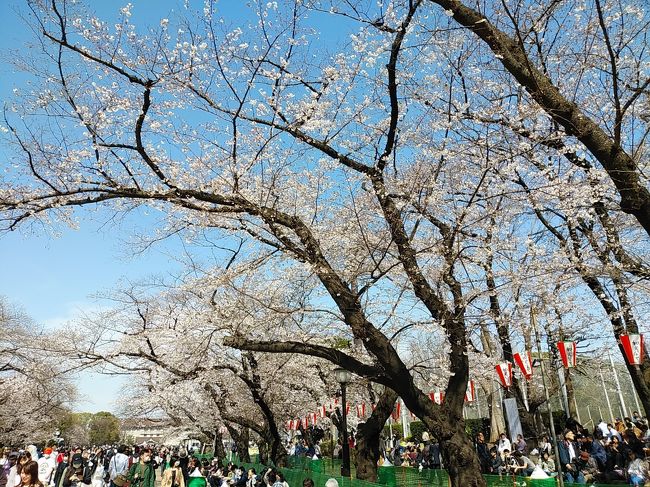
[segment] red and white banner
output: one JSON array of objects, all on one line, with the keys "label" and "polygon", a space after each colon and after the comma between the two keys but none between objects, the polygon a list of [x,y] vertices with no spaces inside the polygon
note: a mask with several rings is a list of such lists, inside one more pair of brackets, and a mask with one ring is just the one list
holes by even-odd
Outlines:
[{"label": "red and white banner", "polygon": [[334,398],[332,401],[331,399],[328,405],[328,408],[330,412],[333,412],[336,407],[337,407],[339,403],[338,398]]},{"label": "red and white banner", "polygon": [[432,401],[437,404],[440,405],[443,403],[444,399],[444,392],[438,391],[437,392],[433,392],[429,393],[429,396]]},{"label": "red and white banner", "polygon": [[577,360],[576,346],[576,342],[562,341],[557,343],[557,345],[563,364],[564,368],[571,368],[576,366]]},{"label": "red and white banner", "polygon": [[400,417],[401,407],[401,403],[402,402],[398,401],[395,406],[393,411],[391,414],[392,418],[394,421],[398,421]]},{"label": "red and white banner", "polygon": [[644,340],[643,335],[635,334],[631,334],[627,335],[620,335],[620,341],[625,353],[626,360],[631,365],[639,365],[643,362],[644,354]]},{"label": "red and white banner", "polygon": [[358,418],[364,418],[366,413],[366,407],[365,403],[361,403],[363,404],[357,404],[356,406],[356,410]]},{"label": "red and white banner", "polygon": [[312,426],[316,426],[318,418],[318,415],[315,413],[310,413],[310,417],[311,423]]},{"label": "red and white banner", "polygon": [[500,383],[505,388],[509,388],[512,384],[513,375],[512,370],[512,362],[504,362],[496,365],[496,369]]},{"label": "red and white banner", "polygon": [[513,356],[515,362],[518,366],[522,374],[526,380],[530,380],[532,378],[533,372],[531,353],[528,351],[522,353],[518,352],[514,353]]},{"label": "red and white banner", "polygon": [[468,402],[472,402],[476,400],[475,385],[473,380],[469,380],[467,386],[467,388],[465,396],[465,401]]},{"label": "red and white banner", "polygon": [[326,407],[324,405],[319,407],[318,413],[321,418],[325,418],[327,415]]}]

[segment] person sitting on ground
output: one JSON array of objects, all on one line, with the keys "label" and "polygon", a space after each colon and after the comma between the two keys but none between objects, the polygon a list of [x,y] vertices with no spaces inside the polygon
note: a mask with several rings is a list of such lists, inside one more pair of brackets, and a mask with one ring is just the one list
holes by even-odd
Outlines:
[{"label": "person sitting on ground", "polygon": [[511,451],[512,450],[512,446],[505,433],[501,433],[499,439],[497,446],[497,449],[500,454],[505,450]]},{"label": "person sitting on ground", "polygon": [[498,452],[495,446],[490,449],[490,461],[488,473],[493,474],[502,474],[502,466],[503,466],[501,457]]},{"label": "person sitting on ground", "polygon": [[512,454],[516,462],[513,464],[512,473],[516,475],[529,476],[534,471],[535,465],[531,460],[520,451],[516,451]]},{"label": "person sitting on ground", "polygon": [[525,455],[528,451],[528,447],[526,442],[522,434],[518,434],[517,437],[515,444],[515,451],[521,452],[521,453]]},{"label": "person sitting on ground", "polygon": [[634,486],[643,486],[649,477],[648,472],[648,463],[643,459],[642,452],[637,453],[635,450],[629,450],[628,454],[629,460],[627,471],[630,484]]},{"label": "person sitting on ground", "polygon": [[540,456],[543,455],[544,452],[548,452],[550,456],[552,450],[552,446],[547,435],[543,435],[538,445],[538,449]]},{"label": "person sitting on ground", "polygon": [[[588,452],[592,458],[596,461],[599,471],[604,471],[607,459],[607,457],[604,445],[601,442],[600,438],[596,439],[593,434],[587,433],[583,440],[582,449]],[[598,429],[596,433],[601,433]]]},{"label": "person sitting on ground", "polygon": [[575,459],[573,464],[575,469],[574,472],[578,473],[577,477],[574,473],[574,481],[578,483],[583,483],[587,482],[590,483],[595,481],[598,474],[599,473],[597,464],[594,458],[586,451],[582,451],[579,456]]},{"label": "person sitting on ground", "polygon": [[550,457],[549,452],[545,450],[540,457],[539,464],[542,469],[547,475],[552,476],[556,476],[557,474],[556,467],[554,459]]}]

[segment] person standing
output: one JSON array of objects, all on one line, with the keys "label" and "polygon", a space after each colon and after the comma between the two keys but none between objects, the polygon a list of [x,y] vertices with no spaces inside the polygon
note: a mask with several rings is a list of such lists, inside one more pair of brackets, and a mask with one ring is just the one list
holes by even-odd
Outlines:
[{"label": "person standing", "polygon": [[185,482],[182,470],[180,467],[180,461],[175,457],[170,458],[170,467],[164,470],[161,480],[161,484],[160,487],[185,487]]},{"label": "person standing", "polygon": [[92,460],[94,464],[92,472],[92,478],[91,483],[92,487],[105,487],[104,476],[105,476],[104,459],[104,449],[98,448],[93,455]]},{"label": "person standing", "polygon": [[19,475],[17,469],[17,465],[19,454],[16,452],[9,453],[6,466],[8,466],[7,473],[7,480],[6,487],[13,487],[19,483],[20,481]]},{"label": "person standing", "polygon": [[126,475],[128,470],[129,458],[125,453],[126,449],[126,445],[120,445],[117,450],[117,454],[113,455],[109,463],[109,473],[110,487],[117,487],[115,483],[114,484],[115,478],[119,475]]},{"label": "person standing", "polygon": [[37,462],[32,460],[30,460],[24,464],[20,474],[21,482],[21,487],[43,487],[43,484],[39,480],[38,473],[39,475],[39,466]]},{"label": "person standing", "polygon": [[152,462],[152,454],[151,450],[147,448],[140,449],[139,461],[133,464],[129,470],[127,477],[128,478],[130,487],[155,487],[155,481],[156,477],[155,468]]},{"label": "person standing", "polygon": [[48,486],[51,480],[53,469],[50,459],[52,452],[52,448],[45,448],[41,457],[38,461],[38,479],[43,485]]}]

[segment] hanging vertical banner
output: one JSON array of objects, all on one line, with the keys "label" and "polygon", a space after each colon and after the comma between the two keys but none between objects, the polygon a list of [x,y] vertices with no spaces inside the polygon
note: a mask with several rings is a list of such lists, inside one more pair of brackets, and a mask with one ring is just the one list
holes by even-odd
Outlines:
[{"label": "hanging vertical banner", "polygon": [[575,342],[562,341],[557,343],[558,350],[559,350],[562,361],[565,368],[571,368],[576,366],[577,361],[576,344]]},{"label": "hanging vertical banner", "polygon": [[321,418],[325,418],[327,415],[326,407],[324,405],[319,407],[318,413]]},{"label": "hanging vertical banner", "polygon": [[316,426],[318,418],[318,415],[315,413],[310,413],[311,425]]},{"label": "hanging vertical banner", "polygon": [[432,401],[436,404],[440,405],[443,403],[444,399],[444,392],[438,391],[437,392],[433,392],[429,393],[429,396]]},{"label": "hanging vertical banner", "polygon": [[350,404],[348,403],[346,403],[346,415],[349,415],[350,409]]},{"label": "hanging vertical banner", "polygon": [[401,404],[398,400],[391,414],[391,416],[394,421],[398,421],[400,417],[401,409]]},{"label": "hanging vertical banner", "polygon": [[467,388],[465,396],[465,401],[467,402],[471,402],[475,401],[476,397],[475,389],[475,385],[473,380],[469,380],[467,386]]},{"label": "hanging vertical banner", "polygon": [[635,334],[631,334],[627,335],[620,335],[620,341],[624,350],[627,362],[631,365],[639,365],[643,362],[644,348],[644,342],[643,335]]},{"label": "hanging vertical banner", "polygon": [[356,406],[356,410],[358,418],[362,418],[365,417],[366,410],[366,406],[365,403],[361,403],[363,404],[357,404]]},{"label": "hanging vertical banner", "polygon": [[496,369],[500,383],[505,388],[509,388],[512,384],[513,375],[512,370],[512,362],[504,362],[496,365]]},{"label": "hanging vertical banner", "polygon": [[514,353],[513,356],[515,362],[518,366],[522,374],[526,380],[530,380],[532,378],[533,372],[531,353],[528,351],[522,353],[518,352]]}]

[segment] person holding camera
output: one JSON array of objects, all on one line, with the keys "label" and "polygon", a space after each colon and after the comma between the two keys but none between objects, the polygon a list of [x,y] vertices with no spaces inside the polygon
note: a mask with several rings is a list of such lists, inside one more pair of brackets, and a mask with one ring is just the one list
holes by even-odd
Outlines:
[{"label": "person holding camera", "polygon": [[139,460],[138,462],[133,464],[129,470],[127,477],[128,478],[130,487],[155,487],[155,482],[156,476],[155,469],[155,465],[152,461],[152,452],[150,448],[145,448],[140,451]]}]

